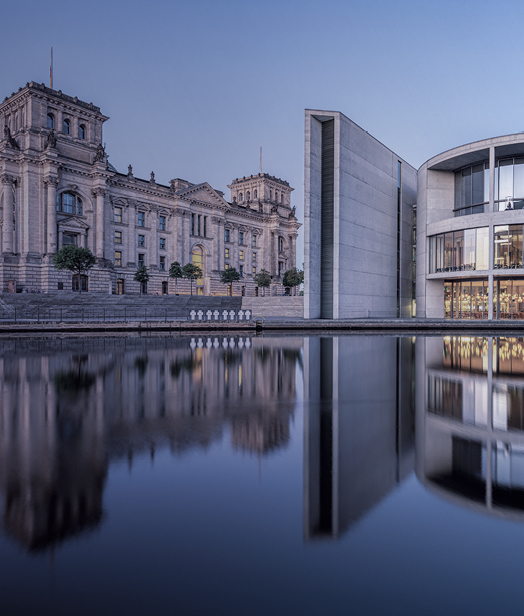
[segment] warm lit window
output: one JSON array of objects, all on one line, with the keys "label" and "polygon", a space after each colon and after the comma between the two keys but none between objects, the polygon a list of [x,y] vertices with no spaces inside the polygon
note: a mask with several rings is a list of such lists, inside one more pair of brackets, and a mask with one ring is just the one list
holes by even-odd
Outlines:
[{"label": "warm lit window", "polygon": [[145,265],[145,255],[141,253],[139,253],[138,256],[138,266],[141,267]]},{"label": "warm lit window", "polygon": [[122,244],[122,232],[120,231],[115,231],[115,244]]},{"label": "warm lit window", "polygon": [[74,214],[83,215],[83,206],[81,198],[72,193],[66,192],[57,195],[56,208],[58,212],[69,214]]},{"label": "warm lit window", "polygon": [[225,248],[225,258],[228,259],[229,259],[230,255],[230,250],[229,248]]},{"label": "warm lit window", "polygon": [[160,238],[159,241],[159,247],[161,250],[165,250],[166,246],[166,239],[164,238]]},{"label": "warm lit window", "polygon": [[118,223],[122,223],[122,208],[120,207],[115,207],[114,210],[114,221]]},{"label": "warm lit window", "polygon": [[122,252],[120,251],[115,251],[115,253],[114,262],[115,266],[121,266],[122,264]]},{"label": "warm lit window", "polygon": [[225,228],[224,235],[225,242],[230,242],[230,230]]},{"label": "warm lit window", "polygon": [[224,266],[225,270],[228,270],[230,266],[229,265],[227,262]]},{"label": "warm lit window", "polygon": [[256,274],[256,266],[253,266],[252,269],[252,273],[254,277]]},{"label": "warm lit window", "polygon": [[252,261],[255,262],[256,262],[257,258],[257,254],[258,253],[254,252],[252,254]]},{"label": "warm lit window", "polygon": [[159,267],[160,271],[165,271],[166,267],[166,260],[165,256],[160,256],[159,263]]},{"label": "warm lit window", "polygon": [[70,122],[68,119],[64,119],[63,122],[63,133],[68,135],[69,133],[70,135]]},{"label": "warm lit window", "polygon": [[47,128],[50,129],[54,129],[55,125],[54,116],[52,113],[48,113],[47,116]]},{"label": "warm lit window", "polygon": [[145,247],[145,236],[139,234],[138,237],[138,246],[141,247]]},{"label": "warm lit window", "polygon": [[244,234],[243,232],[239,232],[239,244],[243,245],[244,243]]},{"label": "warm lit window", "polygon": [[161,231],[165,231],[166,229],[166,217],[164,216],[160,216],[159,219],[159,228]]},{"label": "warm lit window", "polygon": [[244,260],[244,251],[240,250],[242,251],[239,251],[239,260]]},{"label": "warm lit window", "polygon": [[145,212],[141,211],[139,211],[138,214],[138,226],[140,227],[144,227],[145,225]]},{"label": "warm lit window", "polygon": [[86,138],[86,127],[84,124],[80,124],[78,128],[78,137],[81,139],[85,140]]}]

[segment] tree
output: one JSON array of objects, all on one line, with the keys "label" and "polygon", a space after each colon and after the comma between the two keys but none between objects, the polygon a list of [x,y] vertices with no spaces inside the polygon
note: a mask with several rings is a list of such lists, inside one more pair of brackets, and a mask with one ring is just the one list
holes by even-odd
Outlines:
[{"label": "tree", "polygon": [[[53,265],[58,270],[66,269],[79,276],[84,275],[96,264],[96,257],[89,249],[75,245],[66,245],[53,255]],[[81,292],[81,284],[79,284],[79,292]]]},{"label": "tree", "polygon": [[150,275],[147,270],[143,263],[136,271],[134,275],[134,281],[140,282],[140,294],[142,294],[142,289],[147,283],[150,277]]},{"label": "tree", "polygon": [[[221,272],[220,282],[224,284],[232,286],[232,283],[237,282],[240,278],[240,273],[233,267],[231,267]],[[232,290],[230,294],[232,295]]]},{"label": "tree", "polygon": [[194,279],[202,278],[203,274],[202,269],[198,266],[191,263],[188,263],[182,267],[183,277],[190,279],[191,287],[191,296],[192,294],[192,283]]},{"label": "tree", "polygon": [[256,282],[257,286],[264,289],[264,297],[265,295],[265,288],[269,287],[271,283],[271,275],[267,270],[263,269],[255,275],[254,280]]},{"label": "tree", "polygon": [[[302,270],[298,270],[294,267],[284,273],[283,280],[283,285],[287,287],[297,287],[303,282],[304,278],[304,273]],[[296,295],[296,288],[295,293]]]},{"label": "tree", "polygon": [[175,295],[177,291],[177,280],[184,277],[184,274],[183,269],[178,261],[176,261],[171,264],[169,271],[169,277],[173,278],[175,281]]}]

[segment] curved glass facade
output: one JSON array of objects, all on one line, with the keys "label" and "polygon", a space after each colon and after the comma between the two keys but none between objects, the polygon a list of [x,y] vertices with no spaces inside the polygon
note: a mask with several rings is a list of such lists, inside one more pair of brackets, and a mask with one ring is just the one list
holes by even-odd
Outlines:
[{"label": "curved glass facade", "polygon": [[482,228],[461,230],[437,235],[429,238],[429,273],[440,273],[456,271],[464,271],[485,270],[489,269],[489,230],[487,226]]},{"label": "curved glass facade", "polygon": [[480,213],[484,212],[485,206],[489,201],[489,162],[485,162],[472,166],[470,166],[455,172],[455,216],[459,216]]},{"label": "curved glass facade", "polygon": [[495,211],[501,211],[515,209],[523,209],[524,205],[524,157],[501,159],[496,162],[494,196],[495,202],[494,207]]}]

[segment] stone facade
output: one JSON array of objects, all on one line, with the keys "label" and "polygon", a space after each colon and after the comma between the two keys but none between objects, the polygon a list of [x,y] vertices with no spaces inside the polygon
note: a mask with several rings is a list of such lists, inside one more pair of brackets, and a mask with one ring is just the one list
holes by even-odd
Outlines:
[{"label": "stone facade", "polygon": [[[86,103],[33,81],[0,103],[0,171],[1,187],[0,290],[42,290],[71,289],[72,274],[54,270],[51,255],[69,242],[87,247],[97,256],[97,265],[89,273],[89,290],[113,293],[139,293],[140,285],[132,279],[138,266],[143,262],[149,271],[148,293],[174,293],[176,282],[167,276],[171,262],[201,264],[204,274],[194,285],[198,294],[223,296],[228,289],[220,282],[220,272],[232,266],[243,273],[241,280],[232,286],[233,295],[255,295],[257,288],[252,276],[264,267],[272,276],[271,294],[282,293],[282,273],[295,266],[298,223],[290,199],[292,189],[287,182],[263,173],[234,180],[230,186],[232,197],[231,204],[206,182],[195,184],[179,179],[172,180],[168,186],[157,183],[153,172],[149,180],[135,178],[130,165],[126,173],[119,173],[109,162],[103,144],[103,123],[108,119],[93,103]],[[190,282],[179,279],[175,291],[189,294]]]}]

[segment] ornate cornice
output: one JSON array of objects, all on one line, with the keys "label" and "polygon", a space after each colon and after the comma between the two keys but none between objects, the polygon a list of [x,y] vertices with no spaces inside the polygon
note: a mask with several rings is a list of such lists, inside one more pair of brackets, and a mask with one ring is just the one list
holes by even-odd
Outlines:
[{"label": "ornate cornice", "polygon": [[47,176],[43,178],[43,182],[46,187],[49,185],[53,185],[56,187],[59,183],[59,178],[55,176]]}]

